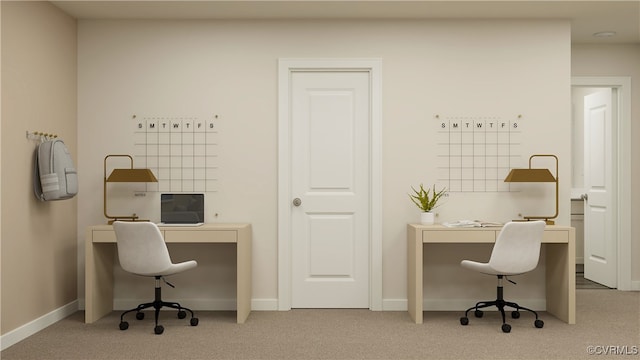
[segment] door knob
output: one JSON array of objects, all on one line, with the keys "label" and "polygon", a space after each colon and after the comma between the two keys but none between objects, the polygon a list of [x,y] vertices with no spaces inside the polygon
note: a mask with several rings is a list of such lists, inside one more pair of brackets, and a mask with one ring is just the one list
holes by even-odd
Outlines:
[{"label": "door knob", "polygon": [[584,193],[586,194],[581,194],[580,198],[585,201],[589,200],[588,199],[588,194]]},{"label": "door knob", "polygon": [[292,203],[293,203],[293,205],[297,207],[301,205],[302,202],[300,198],[295,198]]}]

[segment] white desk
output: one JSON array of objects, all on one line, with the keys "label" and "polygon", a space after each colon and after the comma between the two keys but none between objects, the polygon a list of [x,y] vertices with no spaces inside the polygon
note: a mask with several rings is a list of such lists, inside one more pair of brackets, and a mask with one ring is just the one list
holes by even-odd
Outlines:
[{"label": "white desk", "polygon": [[[569,324],[575,324],[575,228],[562,226],[546,226],[542,243],[546,258],[546,311]],[[427,245],[466,243],[494,243],[501,228],[450,228],[440,225],[428,225],[408,224],[407,229],[408,265],[408,310],[412,319],[418,324],[423,323],[423,247]]]},{"label": "white desk", "polygon": [[[177,243],[186,244],[193,243],[205,244],[236,243],[237,265],[237,323],[244,323],[251,310],[251,295],[252,283],[251,279],[252,249],[251,224],[205,224],[197,227],[159,227],[162,233],[166,243]],[[113,310],[113,269],[116,252],[116,238],[112,225],[99,225],[87,227],[85,239],[85,323],[91,323],[101,318]]]}]

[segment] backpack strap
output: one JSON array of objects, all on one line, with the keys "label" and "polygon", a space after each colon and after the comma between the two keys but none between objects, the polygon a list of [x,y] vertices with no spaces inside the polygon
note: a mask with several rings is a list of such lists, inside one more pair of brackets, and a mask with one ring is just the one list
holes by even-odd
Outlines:
[{"label": "backpack strap", "polygon": [[45,201],[44,196],[42,188],[40,179],[39,164],[39,155],[38,157],[39,150],[37,146],[34,152],[34,159],[33,164],[34,162],[33,179],[33,188],[35,197],[40,201]]}]

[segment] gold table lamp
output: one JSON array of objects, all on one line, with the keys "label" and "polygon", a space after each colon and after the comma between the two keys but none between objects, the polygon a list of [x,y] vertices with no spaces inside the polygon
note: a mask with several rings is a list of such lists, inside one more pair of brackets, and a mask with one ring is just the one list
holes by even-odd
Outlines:
[{"label": "gold table lamp", "polygon": [[[558,159],[556,155],[539,154],[530,156],[529,161],[529,168],[519,169],[512,169],[503,182],[550,182],[555,183],[555,214],[551,216],[524,216],[524,220],[544,220],[549,225],[555,224],[554,220],[558,215],[559,203],[558,199],[559,193],[558,168]],[[552,157],[555,159],[556,167],[556,176],[555,178],[547,168],[531,168],[532,160],[534,157]]]},{"label": "gold table lamp", "polygon": [[[107,183],[114,182],[157,182],[158,180],[150,169],[144,168],[133,168],[133,158],[129,155],[107,155],[104,159],[104,214],[110,224],[117,220],[136,221],[142,221],[135,213],[131,215],[117,216],[109,215],[107,212]],[[111,157],[128,157],[130,161],[130,168],[115,168],[107,178],[107,159]]]}]

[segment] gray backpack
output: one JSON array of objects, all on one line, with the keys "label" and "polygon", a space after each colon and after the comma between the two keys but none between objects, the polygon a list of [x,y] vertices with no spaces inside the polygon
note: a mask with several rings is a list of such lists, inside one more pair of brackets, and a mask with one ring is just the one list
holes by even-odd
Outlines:
[{"label": "gray backpack", "polygon": [[41,201],[48,201],[68,199],[74,197],[78,191],[78,183],[77,172],[74,166],[72,158],[64,142],[60,139],[54,139],[41,142],[36,150],[34,156],[34,192],[37,199]]}]

